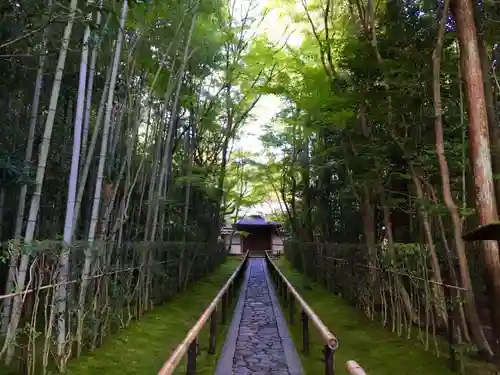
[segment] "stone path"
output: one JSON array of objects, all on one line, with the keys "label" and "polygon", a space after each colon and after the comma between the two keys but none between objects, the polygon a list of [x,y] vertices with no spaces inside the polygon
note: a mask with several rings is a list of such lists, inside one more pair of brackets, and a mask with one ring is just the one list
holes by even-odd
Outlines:
[{"label": "stone path", "polygon": [[[245,375],[250,374],[261,375],[270,374],[283,375],[302,374],[302,370],[297,358],[293,361],[289,360],[291,356],[297,356],[287,330],[282,314],[277,305],[277,301],[267,276],[265,260],[261,258],[249,259],[249,267],[245,285],[237,307],[235,313],[232,330],[235,337],[231,337],[231,329],[226,340],[226,344],[217,369],[216,375]],[[286,336],[288,340],[282,340],[282,336]],[[228,358],[232,357],[231,364]],[[294,362],[291,367],[289,362]]]}]

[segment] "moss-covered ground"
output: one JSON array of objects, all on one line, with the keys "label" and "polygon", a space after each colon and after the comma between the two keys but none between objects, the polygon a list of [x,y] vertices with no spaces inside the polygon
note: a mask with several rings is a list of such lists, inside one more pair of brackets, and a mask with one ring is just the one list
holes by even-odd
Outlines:
[{"label": "moss-covered ground", "polygon": [[[78,359],[71,360],[68,366],[67,375],[149,375],[156,374],[172,352],[183,339],[193,325],[240,263],[240,259],[230,258],[215,271],[204,279],[192,285],[183,293],[150,312],[127,328],[107,340],[103,346],[93,352]],[[201,352],[197,362],[198,374],[205,375],[214,375],[218,356],[224,343],[225,336],[231,320],[231,313],[236,301],[234,301],[226,325],[218,324],[217,349],[217,355],[213,356],[207,354],[209,323],[203,330],[199,338]],[[185,373],[185,363],[180,364],[177,373]]]},{"label": "moss-covered ground", "polygon": [[[339,339],[340,344],[336,356],[336,374],[347,374],[345,367],[346,360],[356,360],[365,370],[370,375],[449,375],[454,374],[448,367],[446,357],[439,358],[424,349],[423,345],[417,340],[409,340],[394,333],[383,327],[376,321],[371,321],[355,308],[351,306],[343,299],[334,295],[321,286],[310,281],[296,270],[283,258],[275,261],[284,274],[324,323]],[[324,365],[322,361],[322,351],[323,345],[314,327],[310,326],[311,343],[310,353],[306,358],[301,351],[301,334],[298,313],[295,319],[295,324],[289,326],[301,358],[306,375],[315,375],[324,373]],[[464,373],[468,375],[500,375],[493,366],[482,362],[466,360]]]}]

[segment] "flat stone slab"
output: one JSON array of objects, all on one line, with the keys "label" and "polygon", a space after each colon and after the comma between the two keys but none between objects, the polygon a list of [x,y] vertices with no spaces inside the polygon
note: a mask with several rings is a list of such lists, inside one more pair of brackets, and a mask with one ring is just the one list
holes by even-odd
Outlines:
[{"label": "flat stone slab", "polygon": [[265,260],[254,258],[249,260],[249,264],[245,281],[235,313],[232,325],[227,337],[225,346],[217,367],[216,375],[244,375],[248,374],[263,375],[269,374],[284,375],[302,375],[303,371],[292,343],[276,298],[268,277]]}]

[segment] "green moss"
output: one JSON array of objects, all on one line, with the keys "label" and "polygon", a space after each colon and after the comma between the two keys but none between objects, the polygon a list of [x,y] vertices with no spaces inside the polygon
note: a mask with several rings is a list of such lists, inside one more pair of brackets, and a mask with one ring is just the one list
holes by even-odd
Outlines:
[{"label": "green moss", "polygon": [[[186,335],[189,330],[240,263],[240,259],[229,259],[212,274],[203,280],[192,285],[185,292],[148,314],[115,336],[108,339],[102,347],[87,355],[75,360],[70,361],[66,375],[123,375],[156,374],[169,356]],[[198,358],[198,374],[214,374],[218,355],[212,356],[207,354],[209,324],[207,324],[199,338],[202,352]],[[219,355],[229,323],[225,325],[219,325],[217,340]],[[178,373],[184,373],[184,363],[178,367]]]},{"label": "green moss", "polygon": [[[334,295],[321,286],[311,282],[295,270],[291,266],[284,258],[275,262],[285,275],[330,330],[339,338],[340,344],[336,356],[336,362],[337,374],[346,374],[345,363],[349,360],[355,360],[371,375],[449,375],[454,374],[447,366],[447,360],[425,351],[424,347],[417,340],[408,340],[384,328],[377,322],[369,320],[358,310],[351,306],[343,299]],[[313,326],[310,327],[311,343],[309,356],[305,357],[301,352],[301,336],[298,313],[294,325],[289,327],[296,343],[306,375],[314,375],[324,373],[324,365],[321,361],[323,344]],[[473,361],[467,361],[465,371],[467,375],[479,375],[496,374],[494,367],[485,363]],[[411,335],[418,335],[417,328]]]}]

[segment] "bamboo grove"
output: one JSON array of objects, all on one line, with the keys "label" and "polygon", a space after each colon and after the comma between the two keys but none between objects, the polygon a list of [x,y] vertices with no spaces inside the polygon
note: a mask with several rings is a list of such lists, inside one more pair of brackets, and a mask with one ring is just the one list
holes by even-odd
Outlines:
[{"label": "bamboo grove", "polygon": [[286,105],[262,139],[267,147],[270,160],[267,176],[285,212],[283,218],[293,239],[287,245],[287,258],[299,269],[357,305],[372,319],[376,319],[400,335],[422,341],[428,348],[447,356],[440,343],[448,336],[454,351],[473,353],[487,359],[498,358],[500,331],[500,265],[497,241],[464,242],[462,236],[466,231],[498,220],[497,203],[500,196],[499,129],[498,41],[500,6],[494,1],[445,0],[441,1],[301,0],[296,2],[276,1],[272,6],[304,39],[288,44],[273,60],[283,69],[263,90],[284,100]]},{"label": "bamboo grove", "polygon": [[0,370],[23,374],[63,372],[69,359],[95,349],[109,336],[217,266],[226,258],[224,250],[217,240],[223,214],[236,204],[225,185],[235,177],[226,171],[235,138],[261,95],[256,88],[273,78],[275,67],[250,64],[269,52],[260,39],[248,37],[255,21],[252,1],[242,6],[219,0],[162,1],[98,0],[61,2],[54,0],[5,1],[0,4],[0,103],[2,123],[0,130],[0,235],[2,255],[0,265],[1,286],[0,357],[4,364]]}]

